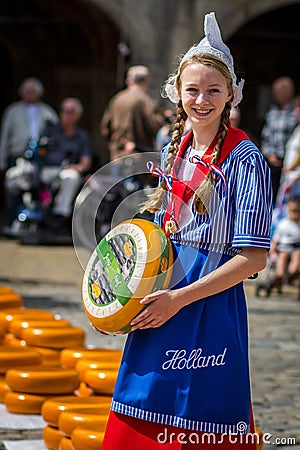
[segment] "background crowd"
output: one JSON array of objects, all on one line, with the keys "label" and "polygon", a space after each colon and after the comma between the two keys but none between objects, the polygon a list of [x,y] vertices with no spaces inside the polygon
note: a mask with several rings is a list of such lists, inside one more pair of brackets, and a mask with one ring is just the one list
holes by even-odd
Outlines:
[{"label": "background crowd", "polygon": [[[43,102],[44,88],[42,83],[39,79],[31,77],[24,79],[19,88],[20,100],[7,106],[2,116],[0,140],[0,167],[4,181],[6,223],[2,230],[3,235],[18,236],[22,233],[20,214],[28,201],[28,194],[43,207],[42,225],[47,232],[57,233],[71,230],[70,225],[75,198],[88,175],[99,168],[93,161],[101,161],[95,155],[88,132],[80,127],[80,120],[84,111],[84,99],[70,97],[62,99],[59,111],[55,111],[53,107]],[[270,166],[272,175],[274,215],[273,224],[274,239],[271,254],[280,261],[276,281],[279,287],[286,275],[288,282],[293,282],[299,270],[300,254],[300,181],[300,96],[296,95],[294,81],[288,76],[282,76],[274,80],[271,87],[272,95],[272,103],[266,114],[260,136],[253,136],[250,130],[245,130],[261,151]],[[109,101],[102,117],[99,116],[99,133],[106,142],[110,160],[114,161],[123,156],[141,152],[158,151],[169,142],[173,124],[176,118],[175,112],[169,105],[159,106],[149,94],[151,75],[149,68],[141,65],[136,65],[128,69],[125,81],[125,87],[114,95]],[[243,127],[242,105],[241,110],[235,107],[231,112],[230,118],[233,127]],[[292,225],[278,226],[281,219],[288,219]],[[291,199],[293,207],[288,206]],[[294,212],[290,217],[291,208]]]}]

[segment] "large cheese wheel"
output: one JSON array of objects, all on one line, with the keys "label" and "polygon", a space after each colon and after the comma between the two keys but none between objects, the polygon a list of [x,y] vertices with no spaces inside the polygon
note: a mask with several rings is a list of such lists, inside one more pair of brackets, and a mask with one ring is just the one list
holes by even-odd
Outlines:
[{"label": "large cheese wheel", "polygon": [[5,406],[10,413],[25,414],[41,414],[41,409],[44,402],[51,397],[48,395],[43,395],[22,393],[18,392],[11,391],[6,394],[4,401]]},{"label": "large cheese wheel", "polygon": [[74,396],[61,396],[50,399],[45,402],[42,407],[42,416],[45,422],[54,427],[58,427],[58,420],[60,413],[64,411],[68,411],[72,409],[76,409],[95,408],[102,414],[108,414],[110,406],[111,399],[106,396],[98,396],[83,398],[78,397]]},{"label": "large cheese wheel", "polygon": [[43,439],[45,444],[48,449],[53,450],[58,450],[59,448],[59,444],[61,440],[64,436],[60,431],[58,428],[55,428],[48,425],[43,430]]},{"label": "large cheese wheel", "polygon": [[64,437],[60,440],[58,450],[74,450],[73,446],[72,445],[71,439],[68,437]]},{"label": "large cheese wheel", "polygon": [[82,328],[78,327],[52,328],[39,328],[29,327],[22,330],[21,336],[29,345],[54,348],[58,349],[62,349],[69,346],[76,345],[83,345],[85,338],[85,332]]},{"label": "large cheese wheel", "polygon": [[119,367],[119,362],[107,361],[96,361],[92,360],[82,359],[83,360],[79,360],[76,364],[75,369],[79,374],[81,382],[84,378],[84,373],[88,370],[99,370],[104,372],[107,370],[112,370],[117,371]]},{"label": "large cheese wheel", "polygon": [[117,371],[113,370],[100,371],[98,370],[87,370],[83,376],[83,380],[86,384],[92,388],[94,392],[99,393],[103,395],[112,395],[113,393],[116,380],[117,376]]},{"label": "large cheese wheel", "polygon": [[108,333],[129,332],[131,320],[145,307],[139,303],[142,297],[154,291],[168,286],[170,279],[173,260],[170,241],[162,229],[149,221],[141,219],[135,219],[123,222],[112,229],[100,242],[91,256],[86,268],[82,286],[83,306],[90,321],[95,327]]},{"label": "large cheese wheel", "polygon": [[5,378],[5,376],[1,375],[0,378],[0,403],[3,403],[5,398],[6,394],[11,391],[11,390],[7,384]]},{"label": "large cheese wheel", "polygon": [[12,292],[10,293],[1,293],[1,290],[0,292],[0,310],[10,308],[20,307],[23,306],[23,301],[22,297],[18,294]]},{"label": "large cheese wheel", "polygon": [[52,395],[68,394],[72,393],[79,385],[79,375],[75,370],[59,367],[42,365],[42,366],[9,369],[6,374],[6,382],[11,389],[18,392],[37,394],[54,394]]},{"label": "large cheese wheel", "polygon": [[4,374],[11,368],[20,366],[24,365],[29,366],[38,366],[43,361],[39,353],[33,350],[29,350],[26,348],[17,348],[5,345],[0,345],[0,373]]},{"label": "large cheese wheel", "polygon": [[101,414],[100,410],[89,408],[83,409],[74,409],[62,412],[59,416],[58,423],[58,427],[61,432],[70,437],[73,430],[78,426],[83,424],[88,425],[92,424],[97,427],[104,432],[108,418],[108,414]]},{"label": "large cheese wheel", "polygon": [[15,319],[25,318],[26,317],[31,319],[42,320],[52,320],[56,317],[52,312],[40,309],[28,308],[11,308],[4,310],[0,310],[0,326],[3,326],[7,330],[11,321]]},{"label": "large cheese wheel", "polygon": [[8,330],[17,337],[21,339],[22,330],[30,327],[33,328],[65,328],[70,326],[70,322],[65,319],[43,320],[33,320],[28,318],[26,319],[15,319],[8,325]]},{"label": "large cheese wheel", "polygon": [[83,425],[79,425],[73,430],[71,434],[71,440],[74,450],[100,450],[101,448],[104,437],[104,432],[99,430],[98,426],[91,425],[87,426]]},{"label": "large cheese wheel", "polygon": [[60,355],[60,359],[61,365],[65,367],[74,368],[77,362],[82,359],[86,359],[97,360],[107,362],[109,361],[114,362],[120,362],[122,355],[122,351],[120,350],[95,347],[75,347],[71,348],[67,348],[62,350]]}]

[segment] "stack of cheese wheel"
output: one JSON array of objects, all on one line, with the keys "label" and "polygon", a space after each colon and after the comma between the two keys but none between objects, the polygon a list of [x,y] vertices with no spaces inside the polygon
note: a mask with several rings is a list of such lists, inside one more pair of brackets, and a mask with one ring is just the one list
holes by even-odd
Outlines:
[{"label": "stack of cheese wheel", "polygon": [[40,414],[43,403],[51,397],[59,395],[71,394],[79,387],[79,376],[76,370],[64,368],[59,366],[55,366],[39,365],[41,366],[27,367],[25,366],[12,368],[7,371],[5,379],[8,386],[12,391],[7,393],[4,399],[4,404],[9,412],[28,414]]},{"label": "stack of cheese wheel", "polygon": [[80,377],[80,381],[84,383],[78,391],[78,396],[85,395],[84,389],[90,388],[94,395],[107,395],[112,396],[113,391],[122,355],[122,351],[120,350],[100,348],[90,348],[80,347],[78,348],[61,350],[61,362],[62,366],[73,368],[77,371]]},{"label": "stack of cheese wheel", "polygon": [[22,365],[31,366],[36,366],[41,364],[42,360],[41,356],[37,351],[33,350],[18,348],[14,348],[10,346],[6,345],[0,345],[0,401],[1,403],[5,401],[6,396],[11,390],[6,381],[6,373],[10,368],[15,367]]},{"label": "stack of cheese wheel", "polygon": [[171,243],[162,229],[149,221],[141,219],[135,219],[123,222],[112,229],[100,242],[94,251],[87,265],[83,281],[82,291],[84,309],[91,323],[98,329],[108,333],[129,332],[131,320],[144,308],[139,301],[146,295],[156,290],[167,288],[169,284],[173,261]]},{"label": "stack of cheese wheel", "polygon": [[59,416],[58,427],[61,433],[70,440],[73,431],[80,425],[91,425],[97,427],[99,431],[103,431],[104,433],[108,418],[108,413],[103,413],[100,408],[83,408],[79,409],[74,409],[67,411],[62,412]]},{"label": "stack of cheese wheel", "polygon": [[46,334],[48,329],[59,329],[72,327],[69,321],[55,316],[52,320],[24,318],[16,319],[12,320],[9,325],[8,329],[9,333],[6,338],[8,344],[15,346],[25,346],[29,348],[37,350],[41,355],[44,364],[49,365],[59,365],[60,361],[60,349],[57,348],[43,347],[35,345],[36,346],[31,345],[24,339],[23,332],[26,329],[31,329],[31,336],[38,330],[43,329]]},{"label": "stack of cheese wheel", "polygon": [[110,398],[102,396],[84,398],[80,398],[73,395],[69,396],[55,397],[46,401],[42,407],[42,416],[47,425],[43,431],[43,437],[45,445],[50,449],[54,450],[58,450],[61,441],[64,436],[66,436],[59,428],[59,418],[62,413],[75,409],[78,411],[81,409],[86,410],[87,408],[91,411],[95,410],[101,415],[108,416],[110,405]]}]

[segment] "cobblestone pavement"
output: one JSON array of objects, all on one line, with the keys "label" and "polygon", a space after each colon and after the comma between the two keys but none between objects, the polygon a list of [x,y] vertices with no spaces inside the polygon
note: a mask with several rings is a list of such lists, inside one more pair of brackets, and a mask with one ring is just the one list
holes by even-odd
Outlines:
[{"label": "cobblestone pavement", "polygon": [[[263,431],[265,440],[264,450],[275,448],[300,450],[300,383],[299,372],[300,350],[300,303],[297,298],[297,290],[288,286],[280,296],[272,293],[269,298],[255,298],[255,281],[247,281],[246,286],[249,310],[251,371],[253,403],[256,425]],[[96,334],[89,326],[81,305],[81,285],[83,269],[77,258],[72,246],[32,246],[20,245],[17,241],[0,239],[0,284],[10,285],[23,295],[25,306],[48,309],[59,313],[76,325],[83,327],[86,331],[86,344],[116,348],[123,348],[124,337],[107,337]],[[41,438],[41,431],[2,430],[0,425],[0,449],[4,448],[1,441],[11,439],[34,439]],[[83,265],[89,256],[83,252],[80,258]]]}]

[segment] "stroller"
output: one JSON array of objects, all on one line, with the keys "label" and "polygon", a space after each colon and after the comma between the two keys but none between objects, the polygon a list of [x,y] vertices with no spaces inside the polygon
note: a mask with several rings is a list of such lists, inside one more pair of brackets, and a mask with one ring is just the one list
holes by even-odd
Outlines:
[{"label": "stroller", "polygon": [[[300,168],[298,167],[291,176],[283,180],[279,190],[272,218],[271,231],[271,239],[273,238],[276,227],[281,219],[286,217],[288,199],[292,197],[300,197]],[[275,290],[280,294],[282,293],[281,286],[278,286],[275,281],[276,277],[276,270],[277,258],[269,254],[268,257],[266,267],[261,273],[256,284],[255,296],[260,297],[263,292],[265,297],[269,297],[272,291]],[[298,287],[298,298],[300,301],[300,268],[297,275]]]}]

